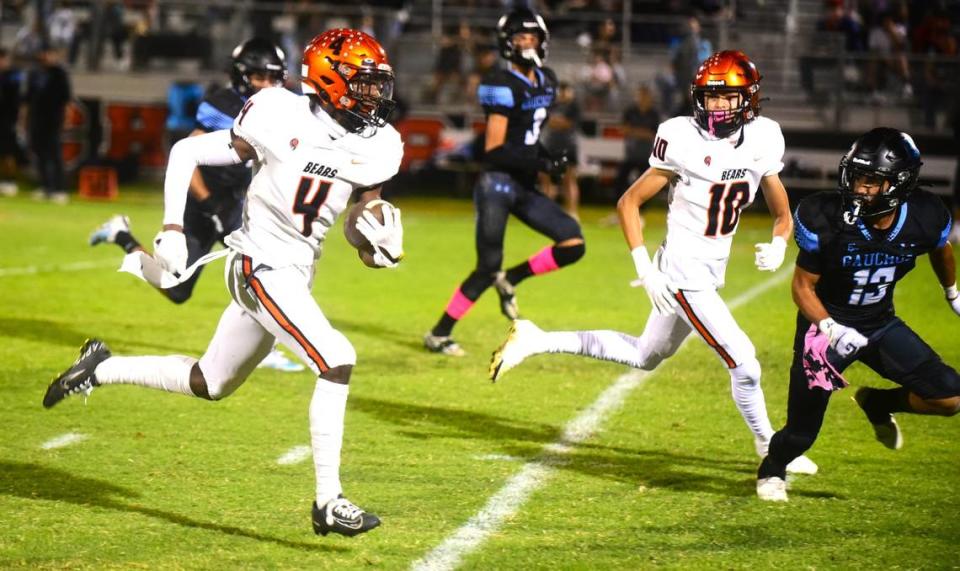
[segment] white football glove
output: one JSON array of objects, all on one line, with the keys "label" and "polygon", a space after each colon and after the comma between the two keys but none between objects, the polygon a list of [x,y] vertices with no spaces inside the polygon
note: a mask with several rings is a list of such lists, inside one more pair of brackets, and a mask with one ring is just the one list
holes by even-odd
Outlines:
[{"label": "white football glove", "polygon": [[157,234],[154,240],[154,256],[162,268],[172,274],[179,275],[185,271],[188,255],[184,232],[177,230],[163,230]]},{"label": "white football glove", "polygon": [[761,271],[766,271],[773,272],[780,268],[784,261],[787,244],[784,238],[775,235],[769,243],[761,243],[755,244],[755,263],[757,268]]},{"label": "white football glove", "polygon": [[957,286],[955,283],[954,285],[944,289],[946,299],[955,313],[960,317],[960,290],[959,292]]},{"label": "white football glove", "polygon": [[364,210],[356,222],[356,229],[370,242],[374,249],[373,259],[375,264],[381,267],[390,268],[396,267],[404,255],[403,248],[403,232],[400,209],[388,204],[384,204],[381,209],[384,219],[382,224],[371,211]]},{"label": "white football glove", "polygon": [[644,246],[639,246],[631,251],[638,278],[630,282],[631,287],[644,287],[655,311],[664,315],[674,313],[678,303],[673,295],[678,291],[667,276],[654,267]]},{"label": "white football glove", "polygon": [[852,327],[848,327],[835,322],[832,318],[826,318],[819,322],[818,327],[821,332],[828,336],[830,345],[840,356],[845,358],[855,353],[868,344],[868,339]]}]

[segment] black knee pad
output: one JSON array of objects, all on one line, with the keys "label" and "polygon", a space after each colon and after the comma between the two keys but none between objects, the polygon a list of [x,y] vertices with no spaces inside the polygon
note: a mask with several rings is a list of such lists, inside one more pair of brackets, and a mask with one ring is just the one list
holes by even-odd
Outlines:
[{"label": "black knee pad", "polygon": [[554,246],[553,251],[554,259],[559,267],[563,267],[574,263],[580,259],[585,255],[585,243],[581,243],[570,246]]}]

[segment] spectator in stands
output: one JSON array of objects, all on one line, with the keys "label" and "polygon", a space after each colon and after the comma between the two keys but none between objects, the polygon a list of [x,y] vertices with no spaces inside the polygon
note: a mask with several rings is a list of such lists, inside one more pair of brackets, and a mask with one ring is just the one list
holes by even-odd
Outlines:
[{"label": "spectator in stands", "polygon": [[473,66],[467,78],[467,84],[464,92],[470,103],[477,103],[476,97],[477,89],[482,79],[496,67],[498,60],[498,50],[496,45],[490,44],[476,45],[473,51]]},{"label": "spectator in stands", "polygon": [[464,53],[469,50],[471,38],[470,28],[467,24],[462,22],[455,31],[451,30],[443,34],[434,64],[433,75],[424,95],[425,101],[432,103],[440,103],[444,87],[448,84],[453,84],[455,93],[458,97],[462,96],[462,89],[464,81],[463,66]]},{"label": "spectator in stands", "polygon": [[588,65],[583,68],[579,78],[583,86],[584,108],[588,111],[602,111],[609,108],[615,95],[618,84],[618,74],[613,64],[607,58],[602,51],[592,50]]},{"label": "spectator in stands", "polygon": [[72,97],[69,77],[67,72],[60,64],[60,52],[56,47],[48,44],[42,46],[38,56],[38,65],[31,69],[27,77],[28,133],[30,150],[34,156],[40,187],[34,195],[39,199],[47,199],[62,204],[67,202],[64,168],[61,143],[61,138],[67,105]]},{"label": "spectator in stands", "polygon": [[17,176],[17,164],[22,152],[19,145],[16,131],[21,102],[23,79],[21,71],[12,67],[10,54],[6,49],[0,48],[0,196],[15,196],[18,191],[16,180]]},{"label": "spectator in stands", "polygon": [[936,128],[937,114],[944,109],[944,105],[951,93],[950,85],[956,85],[958,44],[957,39],[952,32],[952,24],[948,14],[941,10],[935,10],[926,16],[918,28],[918,33],[914,38],[914,45],[919,52],[928,56],[924,63],[921,83],[918,87],[920,108],[924,111],[924,122],[927,127]]},{"label": "spectator in stands", "polygon": [[565,156],[569,162],[565,172],[558,177],[552,177],[540,172],[541,189],[550,199],[555,199],[558,193],[558,186],[564,210],[577,220],[580,193],[578,183],[577,165],[579,161],[578,144],[578,135],[581,118],[581,111],[573,88],[568,82],[561,82],[558,87],[557,98],[550,112],[546,127],[541,138],[549,156],[554,157]]},{"label": "spectator in stands", "polygon": [[[862,18],[854,6],[845,4],[844,0],[825,0],[824,5],[824,13],[817,23],[816,28],[819,32],[824,32],[828,35],[841,35],[845,51],[850,53],[863,52],[866,46]],[[812,54],[800,56],[799,61],[802,88],[810,96],[815,95],[814,76],[815,68],[831,68],[836,69],[838,61],[838,55],[834,50],[835,46],[820,35],[815,37],[815,42],[810,47]],[[838,70],[836,76],[842,76],[843,70]]]},{"label": "spectator in stands", "polygon": [[705,61],[713,52],[712,43],[707,39],[702,37],[700,21],[696,16],[690,16],[686,22],[687,28],[684,36],[671,47],[671,61],[674,78],[674,83],[677,87],[680,103],[678,108],[674,110],[673,115],[692,115],[693,104],[689,90],[701,62]]},{"label": "spectator in stands", "polygon": [[113,51],[114,59],[118,67],[122,69],[127,65],[125,55],[125,47],[128,37],[128,30],[124,21],[124,7],[123,2],[115,1],[111,1],[106,4],[103,20],[103,32],[105,37],[109,38]]},{"label": "spectator in stands", "polygon": [[[648,169],[653,140],[662,117],[654,105],[653,93],[648,86],[640,84],[635,92],[633,102],[627,107],[622,116],[622,125],[624,141],[624,158],[619,167],[614,181],[615,203],[637,177]],[[620,223],[615,211],[613,214],[600,220],[604,225],[616,225]]]},{"label": "spectator in stands", "polygon": [[904,23],[896,21],[892,13],[887,12],[881,15],[879,24],[871,29],[868,36],[868,47],[874,58],[869,61],[867,80],[874,100],[882,100],[881,90],[885,77],[881,77],[879,68],[891,71],[901,82],[901,96],[905,99],[911,98],[913,94],[907,57],[909,47],[906,27]]}]

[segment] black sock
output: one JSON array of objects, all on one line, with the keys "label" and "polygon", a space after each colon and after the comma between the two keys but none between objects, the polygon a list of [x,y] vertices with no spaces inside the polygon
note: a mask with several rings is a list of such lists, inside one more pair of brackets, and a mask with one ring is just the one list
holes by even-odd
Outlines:
[{"label": "black sock", "polygon": [[140,244],[129,232],[123,231],[118,231],[115,237],[115,243],[124,250],[128,254],[138,249],[142,249]]},{"label": "black sock", "polygon": [[445,312],[431,331],[431,334],[437,336],[445,337],[450,335],[454,326],[457,322],[457,320]]},{"label": "black sock", "polygon": [[[585,253],[585,244],[581,243],[570,246],[562,246],[554,245],[551,250],[554,260],[559,268],[572,264],[582,258]],[[534,275],[534,273],[528,261],[524,261],[506,271],[506,280],[515,286],[525,279]]]},{"label": "black sock", "polygon": [[529,263],[525,261],[505,271],[506,280],[512,285],[516,285],[525,279],[533,275],[534,275]]},{"label": "black sock", "polygon": [[909,402],[909,397],[910,391],[906,388],[901,387],[893,389],[872,389],[867,392],[867,397],[864,402],[864,409],[870,421],[875,424],[880,424],[888,422],[890,414],[898,412],[908,412],[912,411]]}]

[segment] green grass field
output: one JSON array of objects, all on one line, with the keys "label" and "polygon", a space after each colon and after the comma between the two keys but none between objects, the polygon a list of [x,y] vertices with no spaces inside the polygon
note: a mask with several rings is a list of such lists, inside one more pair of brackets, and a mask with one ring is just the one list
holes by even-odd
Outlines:
[{"label": "green grass field", "polygon": [[[138,237],[149,242],[159,225],[162,209],[159,193],[125,193],[118,204],[76,202],[64,207],[17,198],[0,201],[0,343],[0,568],[149,568],[168,569],[409,567],[465,524],[529,461],[541,460],[547,474],[520,509],[461,562],[469,569],[957,568],[960,556],[959,420],[901,415],[906,447],[894,453],[879,445],[847,389],[834,397],[822,435],[810,455],[821,467],[819,475],[794,479],[788,504],[768,505],[755,499],[753,440],[730,399],[728,376],[715,355],[699,340],[688,344],[636,389],[593,435],[563,455],[543,452],[625,369],[620,366],[555,354],[533,358],[495,385],[486,380],[487,360],[508,329],[489,291],[455,332],[469,357],[454,360],[425,353],[420,341],[474,261],[472,215],[468,202],[397,198],[404,212],[407,259],[397,271],[366,270],[335,228],[317,271],[315,295],[329,319],[353,341],[359,355],[348,403],[342,477],[348,497],[382,517],[382,527],[360,538],[314,537],[308,519],[314,479],[312,463],[277,464],[284,452],[309,442],[307,409],[314,381],[310,374],[258,370],[235,395],[217,404],[135,387],[105,387],[45,411],[40,404],[47,383],[72,361],[85,337],[99,336],[118,354],[201,354],[228,299],[219,262],[207,269],[191,302],[177,307],[129,275],[116,273],[122,254],[115,246],[87,247],[88,232],[116,211],[130,214]],[[518,296],[523,314],[547,329],[610,328],[639,333],[650,309],[644,294],[627,286],[633,270],[618,229],[597,225],[605,211],[584,210],[587,256],[573,268],[524,282]],[[770,413],[775,426],[783,424],[794,315],[786,278],[734,311],[758,349]],[[897,288],[897,310],[949,363],[960,364],[959,321],[948,309],[926,260]],[[723,293],[728,300],[771,278],[753,269],[752,244],[770,236],[767,216],[747,215],[741,224]],[[513,264],[543,246],[544,240],[513,220],[507,234],[507,263]],[[853,385],[893,386],[858,364],[847,375]],[[649,241],[663,235],[663,213],[649,214]],[[68,432],[80,435],[74,444],[45,450],[43,444]]]}]

